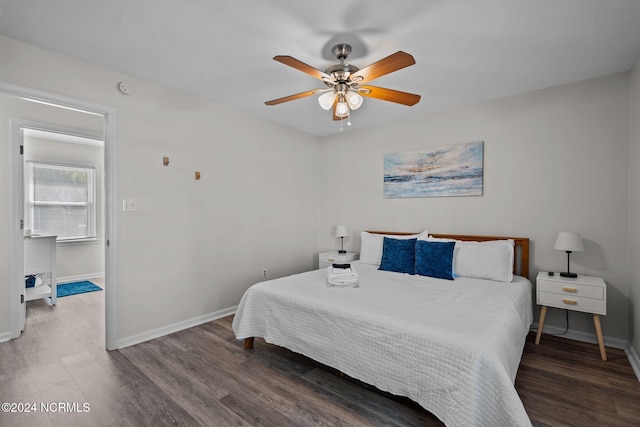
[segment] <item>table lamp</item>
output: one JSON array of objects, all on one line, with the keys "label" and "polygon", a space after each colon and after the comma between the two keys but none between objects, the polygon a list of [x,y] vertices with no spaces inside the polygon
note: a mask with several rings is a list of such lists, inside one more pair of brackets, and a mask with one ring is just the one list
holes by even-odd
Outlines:
[{"label": "table lamp", "polygon": [[567,232],[560,232],[557,237],[554,247],[554,249],[559,250],[565,251],[567,254],[567,271],[559,273],[563,277],[574,278],[578,277],[576,273],[571,273],[569,266],[569,258],[572,251],[583,251],[584,249],[581,237],[579,233]]},{"label": "table lamp", "polygon": [[337,252],[344,255],[346,252],[343,245],[344,241],[344,237],[348,237],[348,231],[346,226],[344,225],[340,225],[336,226],[336,233],[335,235],[341,239],[341,249]]}]

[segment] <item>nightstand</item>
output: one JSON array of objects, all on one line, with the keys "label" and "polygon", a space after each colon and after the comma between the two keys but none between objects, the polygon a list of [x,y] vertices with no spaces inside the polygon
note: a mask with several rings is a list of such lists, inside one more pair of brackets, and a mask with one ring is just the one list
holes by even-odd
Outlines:
[{"label": "nightstand", "polygon": [[536,294],[537,304],[541,306],[540,316],[535,343],[539,344],[548,307],[558,308],[589,313],[592,313],[602,360],[607,361],[599,315],[606,315],[606,284],[602,278],[598,277],[580,275],[576,278],[561,277],[559,273],[549,277],[548,272],[539,272],[536,281],[537,287]]},{"label": "nightstand", "polygon": [[325,268],[334,263],[347,263],[358,259],[358,254],[353,252],[349,252],[341,254],[337,251],[331,251],[319,253],[319,269]]}]

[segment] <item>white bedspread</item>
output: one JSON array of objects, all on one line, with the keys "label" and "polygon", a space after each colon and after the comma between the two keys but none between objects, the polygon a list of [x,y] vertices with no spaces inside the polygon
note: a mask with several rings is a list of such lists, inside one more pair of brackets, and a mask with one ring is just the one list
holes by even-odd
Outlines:
[{"label": "white bedspread", "polygon": [[449,426],[531,426],[530,421],[513,385],[532,318],[532,285],[527,279],[517,276],[509,283],[459,277],[452,281],[381,271],[372,265],[356,263],[359,274],[360,288],[332,288],[326,286],[326,273],[323,269],[259,283],[246,290],[233,321],[233,329],[237,338],[262,337],[268,342],[302,354],[388,392],[408,397],[417,402]]}]

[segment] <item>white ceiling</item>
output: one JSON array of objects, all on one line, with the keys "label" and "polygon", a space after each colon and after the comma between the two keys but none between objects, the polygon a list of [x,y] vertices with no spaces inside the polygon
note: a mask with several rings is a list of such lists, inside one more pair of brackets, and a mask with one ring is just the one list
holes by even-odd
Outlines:
[{"label": "white ceiling", "polygon": [[417,64],[375,80],[371,84],[423,95],[420,102],[412,107],[366,98],[364,106],[352,114],[352,129],[359,128],[586,79],[629,70],[640,54],[640,0],[398,0],[394,1],[336,0],[311,1],[289,0],[0,0],[0,33],[30,43],[205,98],[222,105],[315,135],[334,135],[341,126],[319,106],[314,96],[274,106],[263,105],[265,101],[324,86],[318,79],[272,60],[274,55],[290,55],[320,70],[337,62],[329,52],[335,42],[350,42],[355,50],[347,62],[362,68],[399,50],[413,54]]}]

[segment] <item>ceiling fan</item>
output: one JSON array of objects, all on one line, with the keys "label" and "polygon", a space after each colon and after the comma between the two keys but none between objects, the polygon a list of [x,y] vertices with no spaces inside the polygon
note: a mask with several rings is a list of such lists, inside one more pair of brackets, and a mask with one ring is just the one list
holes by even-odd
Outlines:
[{"label": "ceiling fan", "polygon": [[290,56],[280,55],[272,58],[277,61],[306,73],[324,82],[328,88],[315,89],[265,102],[266,105],[274,105],[314,95],[319,94],[318,101],[321,107],[326,110],[333,109],[333,120],[340,120],[349,116],[351,111],[357,109],[362,105],[364,96],[405,105],[412,106],[419,102],[420,95],[364,84],[368,82],[382,76],[409,66],[415,64],[413,56],[404,52],[399,51],[362,69],[344,62],[353,49],[347,44],[338,44],[333,47],[332,51],[340,63],[333,65],[322,71],[308,65]]}]

